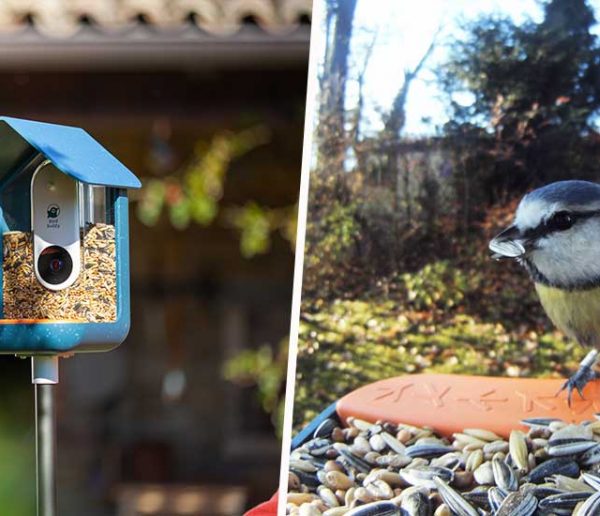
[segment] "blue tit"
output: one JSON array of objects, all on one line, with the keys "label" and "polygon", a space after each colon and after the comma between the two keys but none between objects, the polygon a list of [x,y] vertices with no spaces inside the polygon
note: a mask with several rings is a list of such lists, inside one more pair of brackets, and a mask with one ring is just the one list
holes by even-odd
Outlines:
[{"label": "blue tit", "polygon": [[567,389],[569,405],[575,388],[581,396],[583,387],[599,375],[594,369],[598,358],[598,349],[600,345],[600,184],[578,180],[570,180],[552,183],[526,194],[518,205],[513,224],[492,239],[489,245],[493,258],[500,259],[505,258],[514,259],[524,266],[533,281],[541,303],[546,313],[557,328],[583,345],[592,349],[581,363],[577,372],[565,382],[561,390]]}]

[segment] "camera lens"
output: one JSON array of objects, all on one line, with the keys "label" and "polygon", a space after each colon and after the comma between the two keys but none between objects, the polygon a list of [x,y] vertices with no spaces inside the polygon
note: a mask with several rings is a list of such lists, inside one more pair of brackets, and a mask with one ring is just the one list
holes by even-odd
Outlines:
[{"label": "camera lens", "polygon": [[50,262],[50,270],[55,274],[59,273],[62,269],[64,265],[64,263],[61,259],[57,258],[53,258]]},{"label": "camera lens", "polygon": [[73,265],[72,260],[68,252],[63,248],[59,246],[51,246],[44,249],[40,254],[38,261],[38,269],[40,277],[45,281],[50,284],[56,285],[65,282],[69,277],[73,269]]}]

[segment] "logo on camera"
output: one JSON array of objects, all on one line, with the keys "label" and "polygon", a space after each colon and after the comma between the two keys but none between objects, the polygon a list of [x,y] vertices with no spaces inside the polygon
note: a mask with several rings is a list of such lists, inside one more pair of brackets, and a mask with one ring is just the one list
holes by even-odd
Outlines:
[{"label": "logo on camera", "polygon": [[57,204],[52,204],[48,206],[47,211],[47,218],[58,218],[58,217],[60,213],[60,208]]},{"label": "logo on camera", "polygon": [[49,229],[60,229],[60,226],[58,218],[60,214],[60,206],[56,204],[50,204],[47,209],[47,220],[46,227]]}]

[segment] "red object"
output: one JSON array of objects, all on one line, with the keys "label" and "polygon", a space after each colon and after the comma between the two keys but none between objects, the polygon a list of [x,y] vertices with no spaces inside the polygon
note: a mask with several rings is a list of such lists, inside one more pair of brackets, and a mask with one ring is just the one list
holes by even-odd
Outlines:
[{"label": "red object", "polygon": [[277,512],[278,500],[278,493],[276,492],[270,500],[261,504],[245,513],[245,516],[276,516]]}]

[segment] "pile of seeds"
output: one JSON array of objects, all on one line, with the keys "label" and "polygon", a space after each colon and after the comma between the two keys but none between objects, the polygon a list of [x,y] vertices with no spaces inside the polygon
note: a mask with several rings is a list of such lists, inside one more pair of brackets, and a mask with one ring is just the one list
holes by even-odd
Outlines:
[{"label": "pile of seeds", "polygon": [[568,515],[585,516],[600,515],[600,421],[589,421],[576,425],[553,419],[530,419],[522,421],[529,431],[513,430],[507,440],[485,429],[465,429],[450,440],[437,436],[432,429],[384,422],[372,423],[349,417],[346,428],[342,428],[339,421],[327,419],[317,429],[311,439],[291,453],[287,505],[287,515],[300,516],[451,515],[463,516],[492,515],[508,516],[549,515]]},{"label": "pile of seeds", "polygon": [[115,227],[107,224],[94,224],[88,226],[82,236],[82,266],[79,278],[71,287],[57,291],[48,290],[39,283],[35,276],[33,262],[32,234],[28,232],[12,231],[3,234],[3,307],[5,319],[46,319],[100,322],[116,320],[116,260]]}]

